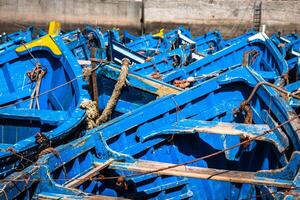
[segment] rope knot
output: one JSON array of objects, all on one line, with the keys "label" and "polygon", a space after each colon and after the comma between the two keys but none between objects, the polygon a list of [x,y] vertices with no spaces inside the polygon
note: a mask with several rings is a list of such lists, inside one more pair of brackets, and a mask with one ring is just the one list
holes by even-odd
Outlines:
[{"label": "rope knot", "polygon": [[245,117],[244,122],[246,124],[252,124],[252,120],[253,116],[252,110],[250,104],[249,105],[248,101],[242,101],[241,105],[240,106],[240,112],[244,112],[245,113]]},{"label": "rope knot", "polygon": [[128,68],[131,63],[131,62],[128,58],[124,58],[120,61],[122,62],[122,66],[126,66]]},{"label": "rope knot", "polygon": [[31,70],[33,71],[27,71],[26,75],[27,75],[32,82],[37,81],[38,79],[43,77],[46,73],[46,71],[42,69],[42,67],[40,63],[36,63],[35,67]]},{"label": "rope knot", "polygon": [[195,82],[195,78],[193,77],[189,77],[185,80],[174,80],[173,85],[182,89],[185,89],[191,87],[193,82]]},{"label": "rope knot", "polygon": [[233,113],[235,117],[239,114],[241,113],[245,113],[244,118],[244,123],[247,124],[252,124],[252,121],[253,115],[251,107],[248,101],[247,100],[243,100],[245,101],[242,101],[239,108],[237,108],[233,109]]},{"label": "rope knot", "polygon": [[158,70],[154,72],[150,75],[151,77],[152,78],[158,80],[162,80],[162,76]]},{"label": "rope knot", "polygon": [[82,70],[82,74],[83,78],[85,81],[89,81],[90,77],[92,73],[92,68],[89,67],[85,65]]},{"label": "rope knot", "polygon": [[38,132],[37,134],[36,132],[35,139],[37,144],[42,144],[49,141],[48,137],[42,133]]},{"label": "rope knot", "polygon": [[11,154],[16,154],[17,152],[13,149],[12,145],[11,147],[9,147],[5,150],[7,151],[13,153]]},{"label": "rope knot", "polygon": [[45,149],[39,153],[39,157],[40,157],[47,154],[52,153],[57,157],[61,156],[60,155],[58,151],[54,148],[52,147],[50,147]]},{"label": "rope knot", "polygon": [[96,123],[95,122],[96,120],[99,116],[99,112],[97,108],[97,103],[98,102],[85,99],[80,105],[81,108],[86,110],[86,121],[88,130],[92,129],[92,128],[96,127]]}]

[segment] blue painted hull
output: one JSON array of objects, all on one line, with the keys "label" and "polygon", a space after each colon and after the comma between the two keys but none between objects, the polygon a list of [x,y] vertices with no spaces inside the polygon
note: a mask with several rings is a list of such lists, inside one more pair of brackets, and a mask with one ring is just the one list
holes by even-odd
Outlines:
[{"label": "blue painted hull", "polygon": [[[54,37],[46,36],[55,47],[59,48],[61,55],[54,55],[54,52],[44,46],[40,46],[21,52],[16,52],[17,46],[4,51],[0,59],[1,99],[0,103],[1,127],[1,153],[0,158],[1,176],[5,176],[9,173],[17,168],[22,169],[23,156],[34,157],[41,150],[45,148],[43,143],[38,143],[37,138],[41,132],[47,141],[51,141],[52,145],[58,145],[62,141],[77,137],[76,131],[80,131],[82,122],[85,116],[84,111],[78,108],[83,98],[89,98],[87,91],[83,90],[84,82],[80,79],[71,81],[82,74],[76,61],[62,41],[59,37]],[[26,73],[35,67],[38,62],[46,73],[41,81],[38,100],[31,98],[36,87],[36,81],[31,81]],[[61,87],[57,87],[69,81],[72,82]],[[34,106],[30,106],[32,99],[33,101]]]},{"label": "blue painted hull", "polygon": [[[168,198],[185,199],[234,199],[255,198],[259,195],[265,195],[261,198],[275,199],[284,197],[285,187],[298,187],[297,175],[300,163],[299,155],[300,142],[297,130],[298,119],[283,125],[260,138],[255,137],[296,116],[293,111],[276,93],[272,88],[265,86],[259,88],[249,103],[253,114],[250,124],[244,125],[246,114],[233,112],[244,100],[248,98],[251,91],[262,79],[250,68],[240,67],[198,85],[177,95],[170,95],[148,104],[98,127],[92,130],[82,138],[56,149],[56,155],[48,155],[41,157],[36,166],[31,166],[23,171],[30,178],[25,181],[22,174],[17,174],[7,177],[8,183],[2,183],[9,198],[15,197],[20,199],[33,196],[37,198],[43,196],[53,197],[60,194],[65,195],[79,195],[83,198],[89,194],[140,199],[164,199]],[[209,177],[196,178],[196,174],[187,174],[179,176],[166,172],[161,175],[154,172],[138,175],[130,175],[140,170],[141,163],[147,163],[145,171],[151,172],[155,167],[155,163],[161,166],[167,164],[178,164],[224,150],[246,139],[253,140],[248,145],[230,149],[213,157],[189,164],[180,172],[198,170],[222,170],[223,179],[216,174]],[[125,176],[125,186],[123,181],[116,184],[116,178],[109,177]],[[16,179],[15,184],[8,184],[11,179]],[[248,177],[247,182],[242,179]],[[227,178],[225,173],[230,173]],[[87,176],[91,171],[92,175]],[[35,167],[40,165],[44,167]]]},{"label": "blue painted hull", "polygon": [[118,51],[122,46],[112,42],[113,57],[113,61],[118,60],[122,57],[126,56],[132,59],[133,63],[141,63],[139,64],[134,64],[131,68],[131,70],[146,76],[151,77],[154,72],[159,72],[161,81],[172,84],[177,80],[185,80],[190,77],[192,77],[197,80],[194,85],[198,84],[206,79],[206,77],[212,74],[218,74],[241,65],[250,66],[266,80],[277,85],[281,84],[283,80],[283,76],[288,73],[288,67],[286,62],[271,40],[264,34],[260,33],[254,34],[254,32],[250,32],[247,37],[243,36],[239,41],[232,41],[232,45],[214,53],[206,57],[201,58],[198,60],[193,60],[186,66],[180,64],[174,66],[173,56],[181,53],[181,56],[177,56],[182,63],[191,53],[188,48],[184,49],[179,48],[168,53],[155,56],[149,61],[142,57],[139,57],[133,53],[131,53],[125,49]]},{"label": "blue painted hull", "polygon": [[[3,80],[1,86],[0,114],[1,118],[1,147],[2,151],[0,156],[1,178],[16,170],[20,170],[29,164],[26,160],[22,159],[22,157],[35,159],[39,152],[46,148],[43,144],[38,144],[36,135],[41,132],[47,139],[51,141],[51,146],[57,146],[75,139],[85,133],[85,122],[84,124],[85,112],[80,107],[81,102],[85,99],[90,99],[88,82],[84,82],[81,76],[82,69],[75,58],[72,53],[79,59],[89,59],[90,55],[89,49],[86,46],[86,39],[76,30],[61,36],[57,36],[51,39],[57,46],[62,53],[61,55],[56,55],[48,48],[42,46],[38,46],[20,53],[16,52],[17,46],[5,51],[2,56],[0,65],[1,73],[0,79]],[[138,75],[129,73],[128,78],[128,86],[124,88],[111,116],[111,119],[133,110],[159,97],[169,94],[170,93],[160,91],[162,85],[148,78],[139,77]],[[99,106],[100,111],[104,109],[111,95],[120,73],[120,69],[113,66],[100,67],[96,72],[97,74]],[[42,79],[40,91],[42,95],[38,98],[39,102],[40,108],[30,109],[30,98],[37,83],[29,80],[26,73],[34,68],[37,61],[47,73]],[[171,87],[171,94],[181,91]],[[90,32],[95,30],[87,29]],[[167,84],[165,88],[170,88]],[[7,151],[8,147],[12,151]]]},{"label": "blue painted hull", "polygon": [[1,55],[7,50],[15,48],[15,47],[20,45],[21,43],[25,43],[29,42],[33,39],[32,36],[34,28],[30,27],[25,30],[27,31],[21,32],[17,32],[4,36],[0,39],[0,55]]}]

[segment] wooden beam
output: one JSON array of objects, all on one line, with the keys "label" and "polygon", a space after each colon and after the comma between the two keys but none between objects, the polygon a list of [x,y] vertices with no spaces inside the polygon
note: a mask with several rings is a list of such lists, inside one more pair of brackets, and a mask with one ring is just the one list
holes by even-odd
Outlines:
[{"label": "wooden beam", "polygon": [[[94,70],[92,73],[90,80],[90,84],[92,87],[92,100],[97,102],[97,109],[98,107],[98,93],[97,78],[97,74],[95,69],[96,69],[97,65],[96,67],[96,62],[93,61],[91,62],[92,68],[92,70]],[[96,50],[98,50],[94,47],[93,46],[90,50],[90,56],[91,60],[93,60],[94,59],[96,55]]]},{"label": "wooden beam", "polygon": [[71,182],[69,182],[64,186],[70,188],[74,188],[78,186],[87,180],[94,177],[95,176],[103,169],[109,166],[113,161],[113,159],[109,159],[109,160],[101,164],[98,163],[96,166],[96,167],[89,171],[85,174],[79,177],[74,178]]},{"label": "wooden beam", "polygon": [[240,137],[244,139],[250,139],[255,138],[255,140],[264,141],[272,143],[281,153],[288,147],[289,143],[287,138],[281,138],[276,135],[275,132],[271,132],[268,134],[260,137],[256,137],[267,131],[271,128],[265,124],[252,124],[232,123],[224,122],[208,121],[188,119],[184,119],[175,123],[162,126],[150,132],[146,130],[151,124],[146,127],[140,131],[141,133],[145,132],[147,134],[140,134],[139,136],[141,141],[143,141],[162,135],[190,134],[200,134],[204,133],[209,134],[222,134]]},{"label": "wooden beam", "polygon": [[[263,185],[279,187],[284,188],[290,188],[294,186],[291,180],[285,180],[281,179],[278,181],[275,179],[263,177],[257,177],[255,172],[234,171],[228,170],[217,169],[209,168],[205,168],[190,166],[179,166],[179,167],[168,169],[162,171],[154,172],[155,174],[171,176],[177,176],[193,178],[214,180],[219,181],[231,182],[238,183],[244,183],[258,185]],[[164,168],[174,166],[174,164],[160,162],[148,161],[141,160],[134,163],[116,162],[112,162],[109,168],[112,169],[128,171],[138,172],[142,173]],[[104,163],[94,163],[98,166],[102,166]]]},{"label": "wooden beam", "polygon": [[72,195],[59,194],[53,193],[38,193],[40,194],[36,195],[37,199],[42,200],[78,200],[76,199],[85,200],[100,200],[98,199],[105,200],[125,200],[125,198],[118,197],[114,197],[99,195],[84,196]]},{"label": "wooden beam", "polygon": [[[171,94],[176,94],[184,90],[175,87],[166,83],[153,80],[149,78],[144,77],[140,75],[129,72],[128,75],[129,82],[131,78],[135,79],[139,81],[156,89],[156,92],[149,91],[142,87],[140,87],[137,85],[132,85],[130,86],[136,87],[140,89],[144,90],[148,92],[153,93],[160,97],[162,97]],[[121,69],[112,65],[106,65],[107,69],[111,70],[118,73],[119,74]],[[103,74],[103,76],[105,76],[109,78],[115,79],[115,77],[113,77],[109,74]]]}]

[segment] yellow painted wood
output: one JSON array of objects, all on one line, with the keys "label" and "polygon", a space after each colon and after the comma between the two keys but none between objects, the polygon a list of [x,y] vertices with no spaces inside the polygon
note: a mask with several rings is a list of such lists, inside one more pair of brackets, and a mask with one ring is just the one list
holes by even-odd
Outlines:
[{"label": "yellow painted wood", "polygon": [[61,51],[54,41],[50,35],[46,35],[38,39],[33,41],[26,44],[24,44],[20,46],[16,49],[16,52],[21,53],[25,51],[29,50],[36,47],[45,47],[51,50],[53,54],[57,55],[61,55],[62,53]]},{"label": "yellow painted wood", "polygon": [[51,21],[49,24],[48,34],[53,37],[59,35],[59,34],[61,30],[61,24],[59,22],[55,21]]}]

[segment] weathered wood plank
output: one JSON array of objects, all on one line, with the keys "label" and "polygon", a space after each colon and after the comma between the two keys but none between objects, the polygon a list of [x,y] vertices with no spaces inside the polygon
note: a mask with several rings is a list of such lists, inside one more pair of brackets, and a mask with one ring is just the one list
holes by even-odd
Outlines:
[{"label": "weathered wood plank", "polygon": [[36,194],[35,198],[41,200],[78,200],[76,199],[85,200],[120,200],[125,200],[125,198],[115,197],[105,196],[101,195],[85,196],[67,195],[62,194],[46,193],[41,193],[37,195]]},{"label": "weathered wood plank", "polygon": [[[261,177],[257,177],[255,172],[234,171],[217,169],[196,167],[192,166],[179,166],[179,167],[168,169],[162,171],[154,172],[153,173],[161,175],[176,176],[180,176],[193,178],[206,179],[220,181],[232,182],[239,183],[245,183],[257,185],[263,185],[274,186],[284,188],[291,188],[293,185],[292,181],[280,179],[280,182],[275,179]],[[174,164],[160,162],[148,161],[141,160],[134,163],[112,162],[109,168],[113,169],[138,172],[142,173],[173,166]],[[97,166],[102,166],[104,163],[96,163]]]},{"label": "weathered wood plank", "polygon": [[267,131],[271,128],[265,124],[253,124],[231,123],[211,121],[196,120],[188,119],[184,119],[172,124],[168,124],[160,127],[150,132],[146,130],[151,124],[144,126],[144,130],[140,130],[141,133],[147,133],[143,135],[141,134],[139,135],[141,142],[152,138],[156,136],[167,134],[199,134],[203,133],[212,134],[224,134],[234,136],[238,136],[245,139],[248,138],[248,139],[257,138],[254,140],[266,141],[271,143],[278,148],[280,152],[284,151],[287,147],[289,143],[288,142],[287,137],[285,141],[284,138],[278,138],[275,132],[271,132],[266,135],[260,137],[256,137]]},{"label": "weathered wood plank", "polygon": [[113,161],[113,159],[109,159],[109,160],[101,164],[98,163],[97,166],[85,174],[79,177],[77,177],[73,180],[70,182],[68,182],[65,186],[69,188],[74,188],[86,181],[86,180],[95,176],[103,169],[109,166]]},{"label": "weathered wood plank", "polygon": [[[139,75],[134,73],[129,72],[128,75],[128,79],[135,79],[146,85],[148,85],[156,89],[156,93],[155,91],[154,94],[155,94],[160,97],[162,97],[171,94],[176,94],[182,91],[182,89],[179,89],[171,85],[161,82],[150,79]],[[119,68],[112,65],[106,65],[107,69],[111,70],[117,73],[120,73],[120,69]],[[141,88],[139,89],[146,90],[137,85],[132,85],[132,86],[137,87]],[[109,74],[102,74],[105,76],[109,76]],[[153,93],[153,92],[148,90],[145,91],[149,92]],[[114,77],[109,77],[112,78]]]}]

